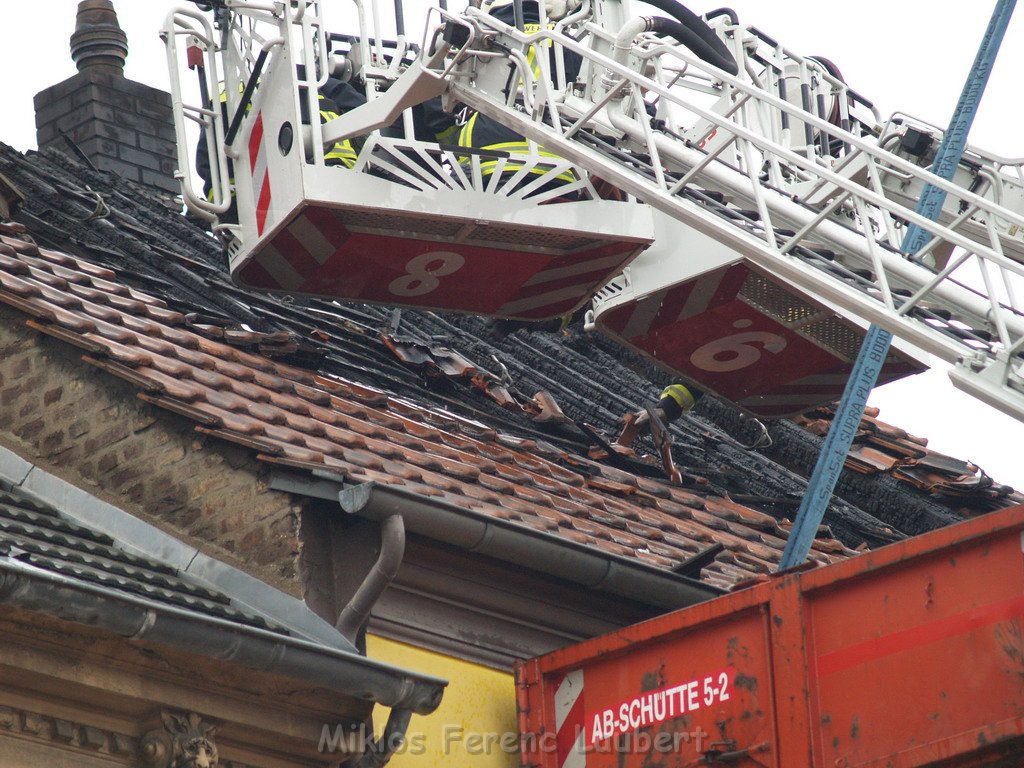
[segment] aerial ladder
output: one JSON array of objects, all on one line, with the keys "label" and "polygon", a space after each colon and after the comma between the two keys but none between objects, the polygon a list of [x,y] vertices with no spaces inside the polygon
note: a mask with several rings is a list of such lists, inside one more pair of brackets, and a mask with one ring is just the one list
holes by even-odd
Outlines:
[{"label": "aerial ladder", "polygon": [[[587,308],[588,326],[760,417],[796,414],[839,397],[869,323],[898,337],[882,364],[882,383],[921,370],[926,352],[954,364],[953,384],[1018,419],[1024,419],[1024,306],[1024,162],[969,147],[950,182],[928,170],[943,130],[899,113],[884,121],[870,101],[848,87],[831,61],[799,54],[723,9],[701,18],[672,0],[643,5],[625,0],[585,0],[562,18],[523,24],[524,0],[515,0],[513,25],[479,8],[431,8],[421,45],[409,42],[400,1],[387,21],[382,5],[358,0],[351,35],[327,32],[319,0],[220,0],[172,10],[163,29],[171,67],[183,195],[190,210],[211,220],[226,245],[233,279],[261,290],[535,321]],[[417,138],[416,108],[426,103],[483,114],[528,139],[528,151],[489,151]],[[365,93],[366,103],[324,123],[311,118],[329,78],[347,79]],[[207,195],[192,181],[188,121],[204,132],[213,182]],[[927,220],[913,209],[928,184],[947,192],[938,221]],[[352,168],[330,167],[324,149],[354,139],[359,155]],[[925,230],[928,242],[912,256],[900,250],[910,226]],[[186,65],[197,72],[197,97],[185,101]]]}]

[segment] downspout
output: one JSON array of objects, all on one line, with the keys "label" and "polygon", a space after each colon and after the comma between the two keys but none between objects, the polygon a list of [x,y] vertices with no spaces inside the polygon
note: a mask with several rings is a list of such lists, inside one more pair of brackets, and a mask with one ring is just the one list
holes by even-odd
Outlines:
[{"label": "downspout", "polygon": [[[354,644],[359,630],[367,620],[374,605],[396,576],[403,560],[406,540],[404,520],[399,512],[382,518],[380,525],[381,546],[378,557],[363,581],[341,612],[335,626],[344,637]],[[398,747],[403,743],[413,712],[407,708],[392,708],[380,738],[369,742],[360,758],[354,764],[356,768],[383,768]],[[352,508],[345,508],[345,512],[354,513],[361,511],[369,499],[368,493],[361,503]]]},{"label": "downspout", "polygon": [[381,543],[379,556],[360,586],[340,613],[335,626],[338,631],[348,640],[354,644],[359,630],[368,618],[374,605],[396,576],[403,560],[406,539],[404,521],[400,514],[393,514],[383,519],[380,524]]},{"label": "downspout", "polygon": [[408,709],[392,709],[380,738],[369,743],[362,755],[355,764],[355,768],[383,768],[390,759],[395,751],[404,743],[405,735],[411,720],[412,712]]}]

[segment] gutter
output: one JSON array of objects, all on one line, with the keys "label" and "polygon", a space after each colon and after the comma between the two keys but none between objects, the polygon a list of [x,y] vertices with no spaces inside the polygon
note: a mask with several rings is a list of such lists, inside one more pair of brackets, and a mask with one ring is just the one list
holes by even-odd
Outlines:
[{"label": "gutter", "polygon": [[661,609],[674,610],[719,596],[726,592],[696,580],[626,557],[609,553],[548,533],[465,509],[449,502],[415,493],[403,487],[374,483],[346,486],[338,482],[336,474],[313,472],[315,478],[279,473],[272,477],[271,487],[278,490],[338,501],[344,511],[379,522],[397,514],[402,516],[408,532],[577,584],[648,604]]},{"label": "gutter", "polygon": [[401,487],[371,483],[344,488],[338,495],[340,505],[347,512],[378,521],[399,513],[402,517],[408,530],[478,554],[509,562],[593,589],[633,599],[638,599],[660,608],[679,608],[709,599],[723,593],[698,581],[617,555],[599,552],[593,548],[555,535],[463,509],[449,502],[420,495]]},{"label": "gutter", "polygon": [[143,640],[299,680],[366,701],[379,703],[399,711],[429,714],[439,705],[446,681],[429,676],[412,673],[345,650],[157,603],[141,597],[113,592],[3,556],[0,560],[0,602],[70,621],[104,629],[131,640]]}]

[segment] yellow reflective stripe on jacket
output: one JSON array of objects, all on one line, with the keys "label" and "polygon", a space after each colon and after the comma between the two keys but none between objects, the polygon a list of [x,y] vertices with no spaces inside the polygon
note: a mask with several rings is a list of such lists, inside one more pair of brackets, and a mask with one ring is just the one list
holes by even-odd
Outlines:
[{"label": "yellow reflective stripe on jacket", "polygon": [[[479,113],[474,113],[460,132],[459,139],[459,146],[495,151],[503,151],[511,154],[530,155],[530,146],[528,141],[503,142],[477,147],[473,144],[473,133]],[[480,165],[482,174],[487,177],[494,172],[500,161],[496,159],[481,159]],[[504,161],[503,172],[514,172],[524,168],[526,164],[513,158],[509,158]],[[571,170],[566,170],[556,176],[556,180],[568,183],[576,182],[576,174]],[[549,152],[539,145],[536,150],[536,155],[543,158],[551,158],[557,161],[562,159],[557,155]],[[550,169],[541,165],[530,168],[530,173],[536,175],[546,175]]]},{"label": "yellow reflective stripe on jacket", "polygon": [[[216,203],[215,194],[212,186],[206,197],[209,203]],[[234,179],[232,178],[228,180],[232,191],[232,199],[234,196]]]},{"label": "yellow reflective stripe on jacket", "polygon": [[[504,160],[501,173],[509,173],[518,171],[527,166],[525,163],[509,158]],[[497,160],[481,160],[480,165],[481,171],[484,176],[488,176],[494,172],[501,161]],[[575,182],[575,175],[570,169],[554,177],[555,180],[567,183]],[[533,175],[546,175],[550,170],[542,165],[536,165],[530,168],[529,173]],[[557,156],[539,151],[540,155],[557,159]],[[483,147],[483,149],[497,149],[497,146]]]},{"label": "yellow reflective stripe on jacket", "polygon": [[[349,139],[343,139],[324,151],[325,165],[336,165],[341,164],[348,168],[354,167],[357,157],[357,152]],[[320,122],[324,124],[338,117],[337,113],[327,109],[320,109]],[[326,102],[326,97],[322,94],[318,94],[318,102]]]},{"label": "yellow reflective stripe on jacket", "polygon": [[473,130],[475,126],[479,113],[474,112],[467,122],[463,126],[459,132],[458,141],[459,146],[468,147],[473,147],[472,138]]},{"label": "yellow reflective stripe on jacket", "polygon": [[439,144],[457,144],[459,140],[459,136],[463,128],[457,124],[455,124],[434,135],[436,140]]},{"label": "yellow reflective stripe on jacket", "polygon": [[[343,164],[348,168],[354,167],[357,159],[357,153],[350,140],[344,139],[336,143],[324,152],[324,159],[326,164],[331,165]],[[338,117],[337,114],[328,110],[321,110],[320,115],[322,124]]]},{"label": "yellow reflective stripe on jacket", "polygon": [[660,398],[671,397],[680,408],[682,412],[686,412],[694,406],[696,401],[693,395],[685,385],[679,384],[674,384],[665,388],[662,392]]},{"label": "yellow reflective stripe on jacket", "polygon": [[[535,78],[539,78],[541,74],[539,64],[537,58],[537,49],[538,45],[542,45],[546,49],[552,48],[552,42],[549,38],[539,43],[534,43],[529,46],[526,56],[528,63]],[[539,24],[524,24],[523,32],[528,35],[534,34],[540,32],[542,28]],[[548,24],[547,28],[550,30],[554,29],[554,25]],[[554,78],[554,71],[550,73]]]}]

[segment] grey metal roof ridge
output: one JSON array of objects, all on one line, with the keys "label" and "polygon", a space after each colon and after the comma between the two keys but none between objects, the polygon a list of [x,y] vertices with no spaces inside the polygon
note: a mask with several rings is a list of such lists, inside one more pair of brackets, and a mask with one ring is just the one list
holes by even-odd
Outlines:
[{"label": "grey metal roof ridge", "polygon": [[441,679],[404,670],[347,650],[254,627],[152,601],[142,597],[114,592],[6,557],[0,557],[0,603],[15,605],[64,619],[102,628],[133,640],[146,640],[216,659],[283,675],[337,691],[353,697],[420,714],[428,714],[438,707],[447,682]]},{"label": "grey metal roof ridge", "polygon": [[54,508],[70,519],[109,535],[126,551],[162,562],[208,586],[226,594],[237,606],[309,639],[331,647],[353,652],[355,648],[329,623],[318,616],[301,601],[234,567],[208,556],[160,529],[133,516],[129,513],[38,467],[12,451],[0,445],[0,478],[30,496]]}]

